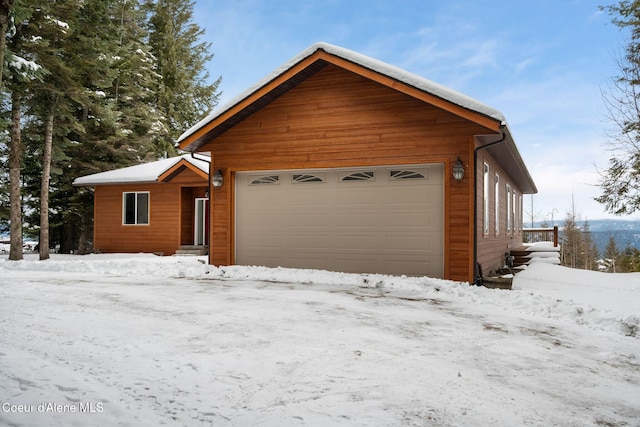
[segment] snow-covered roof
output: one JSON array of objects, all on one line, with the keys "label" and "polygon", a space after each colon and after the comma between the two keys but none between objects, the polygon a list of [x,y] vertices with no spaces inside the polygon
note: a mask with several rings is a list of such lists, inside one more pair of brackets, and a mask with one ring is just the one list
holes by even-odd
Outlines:
[{"label": "snow-covered roof", "polygon": [[327,43],[321,42],[311,46],[300,53],[242,93],[210,114],[185,132],[177,139],[179,143],[213,120],[220,116],[264,86],[309,56],[320,50],[371,70],[411,86],[464,108],[494,119],[506,126],[506,120],[501,112],[471,97],[395,66],[353,51]]},{"label": "snow-covered roof", "polygon": [[209,170],[209,162],[194,158],[189,154],[160,160],[156,161],[119,169],[98,173],[81,177],[75,179],[72,185],[81,186],[87,186],[107,184],[156,182],[161,175],[183,160],[188,162],[195,167],[208,174]]}]

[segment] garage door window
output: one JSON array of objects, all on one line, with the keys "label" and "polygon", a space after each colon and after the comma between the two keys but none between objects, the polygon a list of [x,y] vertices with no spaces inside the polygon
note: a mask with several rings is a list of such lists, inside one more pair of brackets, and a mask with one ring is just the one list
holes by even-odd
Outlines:
[{"label": "garage door window", "polygon": [[392,180],[417,179],[428,179],[428,169],[422,170],[389,170],[389,179]]},{"label": "garage door window", "polygon": [[304,173],[293,173],[292,176],[292,183],[296,184],[303,183],[321,183],[326,182],[326,173],[316,173],[312,174]]},{"label": "garage door window", "polygon": [[250,186],[251,185],[268,185],[279,184],[279,176],[277,175],[265,175],[263,176],[250,176],[248,180]]},{"label": "garage door window", "polygon": [[375,175],[374,171],[358,171],[356,172],[341,172],[339,175],[339,181],[342,182],[365,181],[375,181]]}]

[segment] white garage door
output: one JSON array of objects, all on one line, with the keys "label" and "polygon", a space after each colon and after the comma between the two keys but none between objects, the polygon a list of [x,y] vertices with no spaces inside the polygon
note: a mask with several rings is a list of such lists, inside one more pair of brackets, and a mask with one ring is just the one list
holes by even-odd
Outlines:
[{"label": "white garage door", "polygon": [[254,172],[236,173],[236,263],[242,265],[263,265],[271,267],[315,268],[346,272],[443,276],[443,245],[444,215],[443,164],[410,166],[393,166],[347,169]]}]

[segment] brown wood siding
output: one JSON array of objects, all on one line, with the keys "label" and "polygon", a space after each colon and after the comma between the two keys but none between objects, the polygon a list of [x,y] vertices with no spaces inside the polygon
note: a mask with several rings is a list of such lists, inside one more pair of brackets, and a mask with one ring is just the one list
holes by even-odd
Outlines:
[{"label": "brown wood siding", "polygon": [[[141,252],[161,252],[167,255],[173,254],[180,245],[180,217],[181,195],[180,186],[163,184],[134,184],[130,185],[110,185],[96,186],[95,191],[94,230],[94,250],[107,253],[120,252],[130,253]],[[148,225],[124,225],[122,220],[123,192],[140,192],[149,190],[150,196],[150,216]]]},{"label": "brown wood siding", "polygon": [[194,236],[194,232],[193,228],[194,224],[195,206],[195,198],[193,188],[189,187],[181,188],[181,219],[180,223],[181,229],[180,245],[189,245],[193,244]]},{"label": "brown wood siding", "polygon": [[472,256],[470,201],[472,189],[469,173],[462,182],[452,182],[451,166],[459,157],[468,165],[474,135],[495,132],[365,78],[334,66],[329,66],[201,148],[212,153],[216,169],[223,169],[225,181],[224,187],[213,189],[213,199],[210,262],[217,265],[233,264],[233,171],[349,167],[371,165],[445,163],[445,220],[445,278],[467,281],[473,278],[469,260]]},{"label": "brown wood siding", "polygon": [[[512,224],[511,231],[507,231],[506,222],[507,209],[506,192],[507,184],[521,196],[522,192],[492,157],[487,152],[480,150],[478,156],[477,182],[478,188],[477,201],[478,205],[477,228],[478,238],[477,259],[482,268],[484,274],[486,275],[505,265],[505,255],[510,249],[520,247],[522,243],[522,216],[520,212]],[[484,233],[483,167],[486,162],[489,166],[489,234]],[[497,173],[499,177],[499,219],[500,223],[498,233],[495,232],[495,177]]]},{"label": "brown wood siding", "polygon": [[195,214],[195,198],[206,198],[206,193],[208,190],[206,186],[201,186],[199,187],[182,187],[181,194],[181,236],[180,241],[181,245],[193,245],[195,232],[194,230]]}]

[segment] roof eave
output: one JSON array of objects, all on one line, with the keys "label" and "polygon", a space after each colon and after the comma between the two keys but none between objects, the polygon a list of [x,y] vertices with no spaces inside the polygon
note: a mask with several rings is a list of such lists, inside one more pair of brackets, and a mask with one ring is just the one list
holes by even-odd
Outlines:
[{"label": "roof eave", "polygon": [[116,181],[102,181],[98,182],[94,181],[82,182],[78,182],[74,181],[71,185],[78,187],[84,186],[85,187],[93,187],[109,185],[117,185],[140,184],[150,184],[150,183],[154,184],[159,182],[156,180],[132,180],[128,181],[124,180],[118,180]]},{"label": "roof eave", "polygon": [[[504,136],[503,143],[490,146],[486,149],[491,155],[500,165],[524,194],[536,194],[538,191],[537,187],[526,166],[522,157],[519,152],[512,135],[507,125],[503,125],[501,132]],[[483,138],[483,136],[478,136],[478,140],[484,145],[490,144],[489,138]],[[495,135],[491,135],[491,140],[495,140]]]}]

